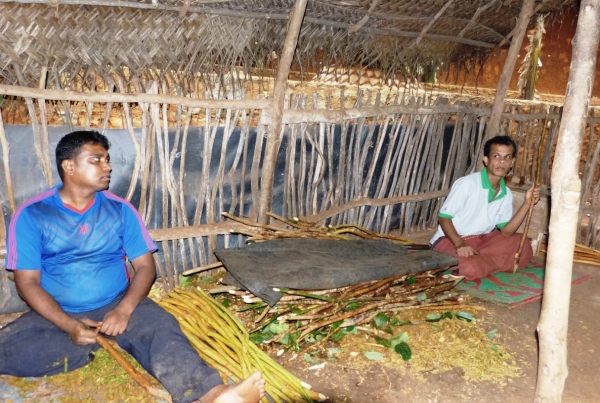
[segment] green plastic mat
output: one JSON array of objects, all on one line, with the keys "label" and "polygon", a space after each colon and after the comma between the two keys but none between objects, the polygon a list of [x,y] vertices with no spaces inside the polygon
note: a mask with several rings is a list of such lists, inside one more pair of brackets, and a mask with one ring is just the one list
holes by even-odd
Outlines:
[{"label": "green plastic mat", "polygon": [[[542,298],[545,269],[542,267],[535,267],[531,264],[526,268],[518,269],[515,273],[509,272],[494,272],[484,278],[472,281],[463,281],[458,284],[456,288],[478,298],[495,303],[505,305],[511,308],[515,308],[540,299]],[[590,279],[592,275],[586,274],[578,274],[574,273],[572,277],[572,284],[574,284]]]}]

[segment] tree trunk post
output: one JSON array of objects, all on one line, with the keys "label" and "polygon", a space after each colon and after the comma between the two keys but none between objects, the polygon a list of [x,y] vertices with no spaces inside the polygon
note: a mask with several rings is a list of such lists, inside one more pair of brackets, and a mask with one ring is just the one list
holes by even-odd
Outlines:
[{"label": "tree trunk post", "polygon": [[568,372],[567,363],[567,335],[573,259],[581,194],[581,183],[578,172],[589,102],[593,86],[599,39],[599,16],[600,0],[582,0],[573,45],[571,66],[560,127],[557,148],[552,169],[552,207],[549,226],[549,239],[542,308],[537,328],[539,343],[538,371],[535,396],[535,403],[560,402]]},{"label": "tree trunk post", "polygon": [[505,98],[516,64],[518,57],[527,29],[530,19],[533,14],[535,0],[523,0],[523,4],[520,12],[514,32],[513,38],[510,46],[508,52],[498,84],[489,122],[487,126],[484,141],[496,136],[499,127],[504,105]]},{"label": "tree trunk post", "polygon": [[281,57],[278,66],[276,78],[274,85],[273,99],[270,107],[263,111],[270,118],[270,122],[267,132],[266,146],[260,185],[258,213],[258,221],[263,224],[268,224],[269,218],[266,212],[271,211],[275,169],[280,140],[282,125],[282,120],[286,87],[292,61],[303,20],[308,0],[297,0],[290,14],[287,33]]}]

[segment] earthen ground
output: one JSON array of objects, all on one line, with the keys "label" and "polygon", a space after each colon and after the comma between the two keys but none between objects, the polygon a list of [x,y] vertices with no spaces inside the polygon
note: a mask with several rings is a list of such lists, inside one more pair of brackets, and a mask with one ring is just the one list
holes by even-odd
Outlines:
[{"label": "earthen ground", "polygon": [[[416,379],[380,365],[377,361],[356,370],[341,362],[330,362],[322,370],[295,372],[293,367],[289,369],[312,386],[316,390],[328,396],[331,403],[369,403],[373,402],[390,403],[446,403],[479,402],[484,403],[533,402],[537,377],[538,351],[536,328],[541,308],[541,300],[515,309],[478,300],[479,304],[485,308],[485,318],[491,328],[497,328],[502,343],[518,362],[523,374],[519,378],[507,379],[505,387],[489,382],[465,382],[459,369],[433,375],[423,374],[423,379]],[[600,334],[600,267],[575,263],[573,267],[574,273],[591,273],[592,279],[572,286],[569,321],[567,362],[569,372],[562,397],[563,403],[590,403],[600,401],[600,344],[597,339]],[[423,237],[415,234],[414,239],[417,243],[427,239],[428,233]],[[440,342],[440,349],[445,348]]]},{"label": "earthen ground", "polygon": [[[517,378],[507,378],[504,386],[490,382],[466,381],[460,368],[437,374],[424,373],[417,377],[406,375],[406,371],[387,366],[375,361],[365,361],[358,367],[343,360],[329,360],[320,370],[308,370],[306,363],[300,359],[286,365],[286,369],[311,385],[313,389],[327,396],[329,403],[369,403],[373,402],[390,403],[435,403],[481,402],[485,403],[532,402],[534,398],[537,372],[538,352],[536,332],[541,306],[539,301],[514,309],[477,300],[478,304],[485,308],[483,319],[487,327],[498,329],[497,336],[499,341],[521,367],[521,376]],[[590,403],[599,401],[600,345],[597,338],[600,333],[600,267],[588,265],[574,264],[574,272],[592,274],[592,279],[572,286],[568,336],[568,361],[569,374],[566,380],[562,401],[566,403]],[[42,402],[61,402],[47,393],[41,401],[39,395],[33,399],[25,397],[10,401],[17,403]],[[416,243],[426,241],[430,233],[410,235]],[[10,316],[0,317],[0,323],[10,320]],[[439,348],[443,350],[444,344],[440,343]],[[4,401],[0,393],[0,401]]]}]

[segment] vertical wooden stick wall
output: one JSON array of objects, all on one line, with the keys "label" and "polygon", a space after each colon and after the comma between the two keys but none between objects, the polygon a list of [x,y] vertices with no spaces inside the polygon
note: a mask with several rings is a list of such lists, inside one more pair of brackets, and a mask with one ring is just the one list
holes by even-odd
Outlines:
[{"label": "vertical wooden stick wall", "polygon": [[[287,217],[324,217],[331,224],[354,223],[379,232],[407,232],[434,226],[442,200],[437,192],[449,188],[458,177],[477,169],[476,162],[481,152],[484,128],[490,113],[489,105],[450,102],[446,99],[392,94],[383,99],[381,93],[368,90],[360,92],[351,106],[337,92],[286,95],[281,145],[277,149],[272,211]],[[166,102],[169,82],[155,80],[135,83],[141,102],[132,102],[123,94],[109,102],[98,92],[82,105],[85,114],[79,121],[100,122],[100,131],[119,110],[122,117],[123,142],[131,144],[135,157],[131,164],[130,182],[121,196],[133,200],[160,247],[156,263],[165,288],[170,289],[177,285],[179,272],[211,262],[215,248],[243,245],[243,237],[229,234],[232,224],[223,220],[221,214],[248,215],[258,207],[261,189],[259,181],[264,162],[264,126],[258,124],[260,112],[269,104],[263,101],[204,101],[199,107],[191,101]],[[502,129],[512,134],[522,150],[514,173],[528,180],[535,177],[534,166],[538,151],[543,153],[543,166],[551,166],[560,114],[558,107],[514,105],[504,117]],[[584,167],[584,197],[591,205],[590,226],[594,229],[598,219],[592,207],[600,205],[599,170],[596,163],[600,149],[597,131],[599,117],[589,117],[587,158]],[[17,205],[25,200],[15,200],[15,186],[22,195],[25,184],[11,181],[11,169],[16,170],[20,161],[10,160],[10,142],[3,128],[9,119],[0,120],[0,142],[4,175],[0,179],[0,195],[6,219],[4,228]],[[77,104],[67,99],[51,105],[52,91],[39,95],[27,93],[30,99],[45,99],[44,103],[32,102],[39,127],[56,123],[58,111],[65,104],[73,108]],[[597,240],[596,230],[580,231],[583,243],[592,244]],[[39,149],[48,148],[48,130],[33,138]],[[544,125],[548,126],[547,139],[541,151],[534,147]],[[417,201],[397,203],[385,201],[415,195],[425,195]],[[63,125],[67,116],[76,117],[75,110],[60,114]],[[332,107],[332,98],[341,98],[343,108]],[[104,111],[100,119],[86,114],[90,111]],[[126,91],[124,83],[117,80],[114,88]],[[4,108],[2,116],[10,117],[11,108]],[[542,183],[548,184],[549,177],[543,171]],[[47,163],[44,156],[37,159],[40,166]],[[191,170],[190,162],[200,166]],[[357,207],[343,207],[358,202]]]}]

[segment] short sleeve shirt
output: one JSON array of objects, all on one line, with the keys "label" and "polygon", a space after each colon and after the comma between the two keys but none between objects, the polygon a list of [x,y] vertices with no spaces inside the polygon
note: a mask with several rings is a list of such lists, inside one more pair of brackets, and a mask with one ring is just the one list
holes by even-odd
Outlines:
[{"label": "short sleeve shirt", "polygon": [[[491,232],[496,227],[501,228],[507,224],[512,217],[512,194],[502,178],[500,182],[500,191],[496,194],[489,181],[486,167],[480,172],[474,173],[458,179],[454,184],[439,213],[439,217],[450,218],[455,228],[460,236],[478,235]],[[445,234],[440,225],[431,240],[432,244]]]},{"label": "short sleeve shirt", "polygon": [[125,259],[131,260],[157,250],[138,212],[130,203],[108,191],[98,192],[92,202],[82,211],[64,204],[58,193],[59,185],[29,200],[19,207],[12,219],[9,227],[7,255],[5,267],[9,270],[41,270],[41,285],[66,312],[82,312],[98,308],[107,304],[127,288],[129,281],[129,273]]}]

